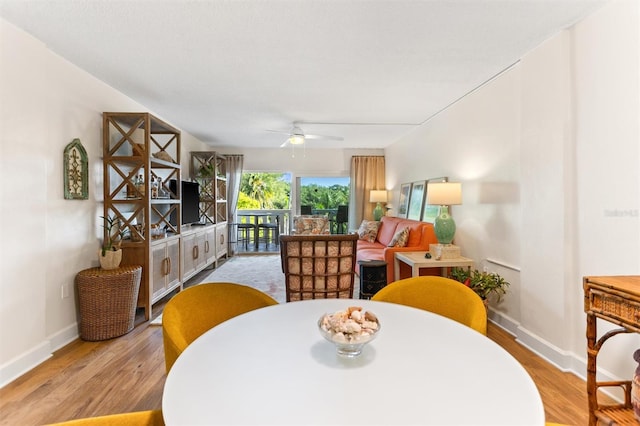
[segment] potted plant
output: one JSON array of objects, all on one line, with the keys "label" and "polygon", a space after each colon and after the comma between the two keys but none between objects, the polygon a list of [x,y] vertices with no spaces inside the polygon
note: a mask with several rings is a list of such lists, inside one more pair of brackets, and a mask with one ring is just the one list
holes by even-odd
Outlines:
[{"label": "potted plant", "polygon": [[105,230],[105,236],[106,236],[99,254],[100,263],[102,268],[107,270],[119,267],[122,257],[122,251],[120,247],[125,231],[120,225],[120,219],[116,217],[107,217],[101,216],[104,222],[103,226]]},{"label": "potted plant", "polygon": [[485,303],[487,303],[487,298],[492,294],[496,294],[498,303],[502,297],[506,292],[506,288],[511,284],[502,277],[496,273],[482,272],[476,269],[470,270],[463,268],[453,268],[451,272],[451,278],[456,280],[464,284],[478,294]]}]

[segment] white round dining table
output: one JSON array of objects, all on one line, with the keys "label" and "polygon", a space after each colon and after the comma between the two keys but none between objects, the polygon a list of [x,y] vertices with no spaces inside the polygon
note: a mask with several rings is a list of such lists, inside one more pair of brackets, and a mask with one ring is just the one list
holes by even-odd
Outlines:
[{"label": "white round dining table", "polygon": [[[317,299],[276,305],[252,311],[224,322],[208,331],[187,347],[170,370],[164,388],[162,408],[166,425],[512,425],[544,425],[544,410],[538,390],[525,369],[505,350],[487,337],[463,325],[433,313],[397,304],[355,299]],[[318,319],[324,314],[345,309],[350,306],[360,306],[378,316],[381,327],[377,337],[365,347],[359,357],[346,358],[337,354],[335,346],[321,337],[317,327]]]}]

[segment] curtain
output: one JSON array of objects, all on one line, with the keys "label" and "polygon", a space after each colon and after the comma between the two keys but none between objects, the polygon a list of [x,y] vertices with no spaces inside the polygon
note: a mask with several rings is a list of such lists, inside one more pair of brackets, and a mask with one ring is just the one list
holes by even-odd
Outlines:
[{"label": "curtain", "polygon": [[[228,224],[230,232],[237,232],[235,227],[237,222],[236,218],[237,204],[239,197],[240,186],[243,168],[243,155],[226,155],[227,169],[227,196]],[[236,245],[231,245],[231,255],[235,255],[237,249]],[[236,239],[234,235],[233,242]]]},{"label": "curtain", "polygon": [[351,160],[350,179],[349,230],[359,226],[363,219],[373,220],[373,210],[375,206],[369,202],[370,190],[385,190],[385,160],[384,156],[353,156]]}]

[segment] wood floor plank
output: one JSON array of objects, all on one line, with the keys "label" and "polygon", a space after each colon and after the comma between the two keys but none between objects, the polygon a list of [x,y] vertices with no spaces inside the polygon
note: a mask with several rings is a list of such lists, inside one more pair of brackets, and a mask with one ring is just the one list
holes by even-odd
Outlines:
[{"label": "wood floor plank", "polygon": [[[0,390],[0,425],[24,426],[45,424],[79,418],[126,412],[161,408],[162,392],[166,376],[165,371],[161,327],[148,325],[139,313],[136,320],[138,324],[134,330],[125,336],[102,342],[86,342],[78,340],[57,351],[53,357]],[[544,404],[547,421],[575,425],[587,425],[586,383],[572,374],[562,372],[518,343],[510,334],[493,324],[489,324],[488,335],[509,352],[521,363],[533,378],[540,392]],[[153,310],[159,313],[163,307],[162,303]]]}]

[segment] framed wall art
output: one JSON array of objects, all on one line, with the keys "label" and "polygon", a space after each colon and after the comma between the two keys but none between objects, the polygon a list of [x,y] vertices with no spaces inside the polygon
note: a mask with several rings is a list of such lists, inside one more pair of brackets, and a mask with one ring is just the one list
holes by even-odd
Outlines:
[{"label": "framed wall art", "polygon": [[418,181],[411,184],[411,188],[409,200],[409,204],[406,217],[409,219],[420,220],[422,212],[423,205],[425,193],[426,181]]},{"label": "framed wall art", "polygon": [[397,217],[406,218],[408,209],[410,193],[411,185],[410,183],[405,183],[401,185]]},{"label": "framed wall art", "polygon": [[439,214],[439,210],[440,206],[436,205],[431,205],[427,204],[427,195],[429,188],[429,183],[434,182],[448,182],[448,177],[441,177],[437,178],[427,179],[425,194],[424,199],[424,205],[422,211],[421,221],[430,223],[434,223],[436,218]]},{"label": "framed wall art", "polygon": [[63,177],[64,193],[64,198],[73,200],[78,199],[83,200],[88,199],[88,160],[86,151],[80,140],[76,138],[65,147],[63,159],[64,165]]}]

